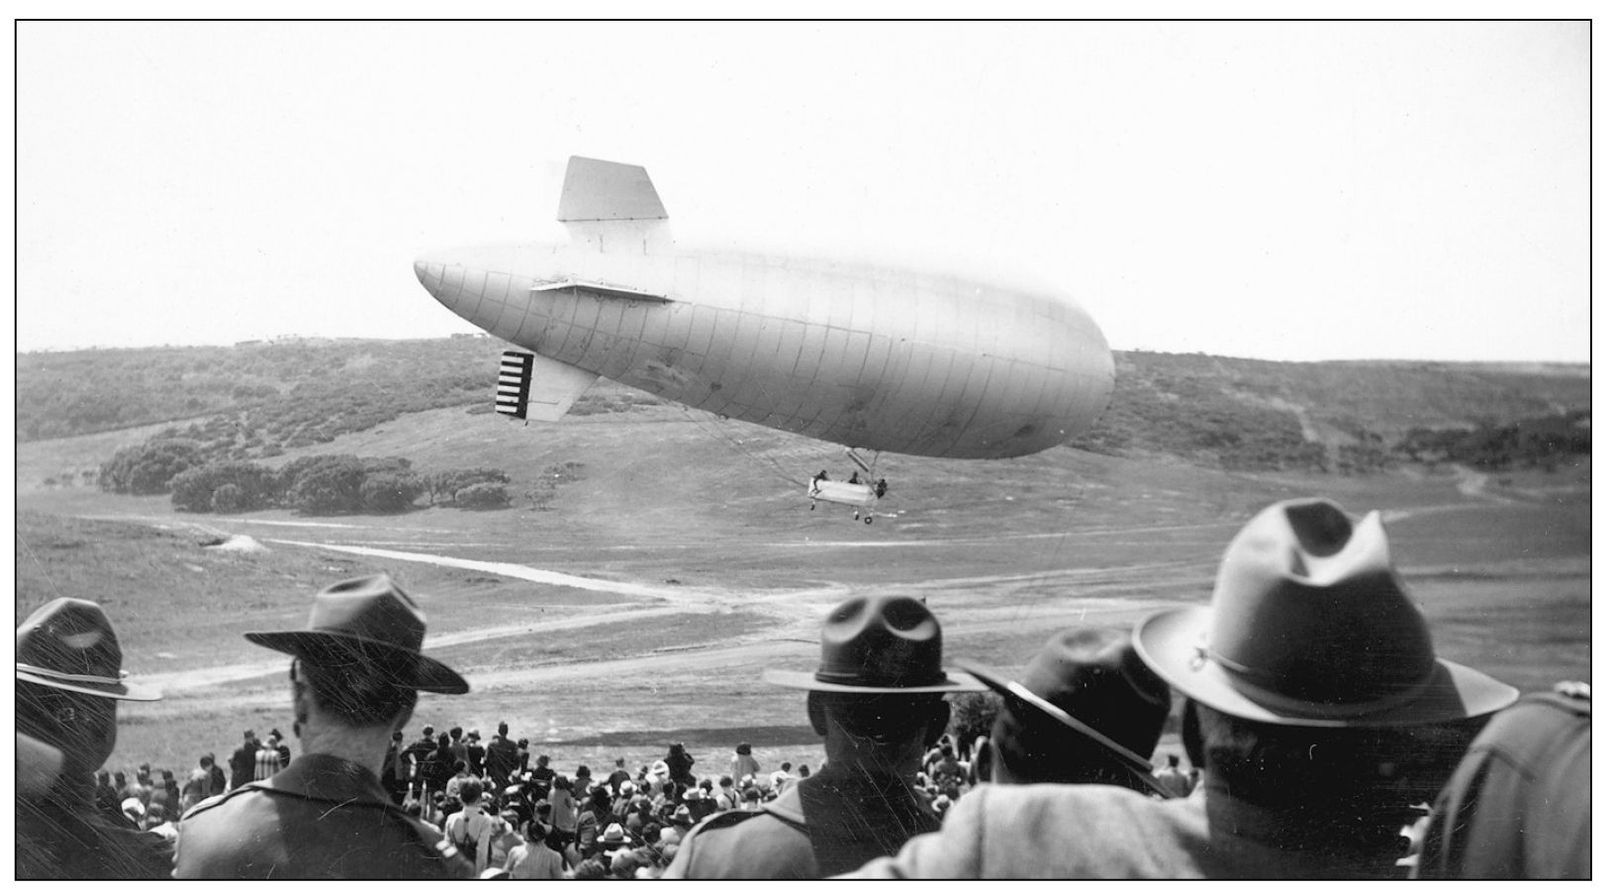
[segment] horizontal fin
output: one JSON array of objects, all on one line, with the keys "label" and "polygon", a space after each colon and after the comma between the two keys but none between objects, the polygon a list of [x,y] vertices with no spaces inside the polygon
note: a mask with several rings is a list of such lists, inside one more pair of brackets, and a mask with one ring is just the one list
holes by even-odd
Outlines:
[{"label": "horizontal fin", "polygon": [[662,303],[675,302],[667,296],[621,286],[575,280],[568,280],[557,282],[537,284],[530,289],[531,293],[558,293],[571,292],[578,295]]},{"label": "horizontal fin", "polygon": [[498,413],[518,418],[532,418],[545,421],[555,421],[567,413],[576,399],[596,381],[598,375],[543,356],[515,351],[505,351],[500,370],[496,409]]}]

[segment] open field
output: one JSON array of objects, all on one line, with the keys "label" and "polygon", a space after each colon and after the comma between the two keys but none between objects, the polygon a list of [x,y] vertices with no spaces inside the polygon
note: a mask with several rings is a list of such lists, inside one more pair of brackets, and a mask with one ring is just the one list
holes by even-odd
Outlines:
[{"label": "open field", "polygon": [[[580,461],[582,479],[559,486],[549,508],[474,512],[429,507],[400,516],[304,518],[282,510],[234,516],[175,514],[165,497],[110,497],[85,486],[47,488],[37,484],[56,460],[82,466],[110,453],[112,436],[19,445],[16,617],[55,596],[86,596],[105,603],[120,633],[128,670],[166,689],[162,703],[126,705],[114,767],[140,762],[184,768],[204,751],[228,752],[244,727],[290,729],[284,658],[243,641],[242,631],[302,627],[313,591],[338,579],[385,569],[419,600],[429,618],[431,652],[468,675],[474,691],[464,698],[424,696],[413,723],[492,730],[500,717],[563,767],[621,755],[640,765],[681,739],[703,767],[723,765],[737,741],[754,742],[768,770],[782,759],[821,761],[798,692],[761,684],[764,667],[813,667],[820,617],[839,599],[857,590],[894,590],[925,598],[944,624],[947,653],[1009,668],[1021,666],[1053,631],[1078,622],[1126,627],[1155,608],[1206,600],[1221,551],[1237,528],[1263,504],[1299,494],[1328,494],[1354,513],[1383,509],[1396,560],[1430,619],[1439,652],[1528,690],[1588,675],[1590,658],[1590,463],[1488,478],[1465,472],[1366,475],[1230,474],[1176,463],[1106,457],[1064,448],[1012,461],[964,462],[887,456],[878,467],[893,487],[873,526],[850,521],[847,507],[807,507],[802,482],[823,466],[840,479],[848,469],[837,448],[762,429],[708,420],[663,406],[526,427],[455,408],[416,413],[294,454],[343,453],[408,456],[418,466],[502,466],[522,485],[555,462]],[[237,535],[251,536],[260,552],[203,546]]]}]

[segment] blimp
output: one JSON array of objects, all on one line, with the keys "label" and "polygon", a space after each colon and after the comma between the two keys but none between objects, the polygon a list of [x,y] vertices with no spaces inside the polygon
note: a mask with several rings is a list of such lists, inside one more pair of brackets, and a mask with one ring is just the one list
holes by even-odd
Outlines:
[{"label": "blimp", "polygon": [[1090,428],[1110,403],[1115,363],[1102,332],[1088,313],[1066,294],[1031,290],[954,274],[759,251],[680,245],[671,236],[666,211],[644,167],[574,156],[567,164],[557,215],[568,240],[491,245],[430,252],[413,263],[419,283],[448,310],[517,348],[505,353],[497,391],[498,411],[517,418],[557,420],[599,376],[704,411],[844,446],[853,455],[883,453],[962,459],[1000,459],[1029,455],[1058,445]]}]

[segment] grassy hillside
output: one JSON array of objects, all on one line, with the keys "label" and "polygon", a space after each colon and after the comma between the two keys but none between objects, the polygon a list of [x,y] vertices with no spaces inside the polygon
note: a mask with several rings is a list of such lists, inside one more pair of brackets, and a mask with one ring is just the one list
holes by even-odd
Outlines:
[{"label": "grassy hillside", "polygon": [[[17,438],[21,442],[94,434],[158,424],[158,434],[200,442],[213,459],[264,459],[327,443],[415,412],[457,407],[489,412],[501,341],[461,335],[432,341],[301,340],[222,347],[162,348],[21,354],[17,358]],[[1095,429],[1071,445],[1116,456],[1160,457],[1229,470],[1369,471],[1401,457],[1394,450],[1414,428],[1440,429],[1503,425],[1590,409],[1590,370],[1587,366],[1401,362],[1273,362],[1189,354],[1118,352],[1114,402]],[[649,395],[606,384],[583,397],[573,414],[628,410],[660,401]]]}]

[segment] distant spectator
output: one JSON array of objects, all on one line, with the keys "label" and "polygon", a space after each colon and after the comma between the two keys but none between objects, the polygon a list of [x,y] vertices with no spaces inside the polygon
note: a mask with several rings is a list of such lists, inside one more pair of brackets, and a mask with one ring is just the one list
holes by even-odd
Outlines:
[{"label": "distant spectator", "polygon": [[385,755],[380,776],[382,787],[395,805],[401,805],[405,799],[410,771],[403,741],[405,736],[400,729],[393,733]]},{"label": "distant spectator", "polygon": [[827,763],[820,772],[791,786],[762,811],[727,811],[702,822],[682,839],[675,859],[663,874],[668,878],[816,878],[847,871],[881,854],[892,853],[910,837],[939,828],[938,819],[910,788],[924,748],[942,734],[951,714],[944,693],[984,689],[980,683],[949,677],[942,667],[942,634],[937,620],[921,601],[902,596],[873,595],[851,597],[830,612],[823,627],[821,659],[816,673],[767,670],[767,682],[809,691],[805,705],[812,727],[825,738]]},{"label": "distant spectator", "polygon": [[568,777],[560,775],[555,777],[553,787],[548,797],[552,812],[548,844],[556,850],[561,851],[575,840],[575,833],[578,817],[577,804],[572,794],[572,783]]},{"label": "distant spectator", "polygon": [[1163,801],[1109,785],[983,785],[952,806],[940,833],[912,839],[897,856],[870,862],[851,878],[1151,878],[1321,879],[1401,877],[1402,829],[1413,804],[1430,799],[1458,759],[1477,719],[1515,701],[1513,687],[1435,656],[1425,619],[1392,565],[1384,527],[1378,512],[1355,523],[1328,500],[1301,499],[1274,504],[1254,517],[1231,542],[1221,564],[1210,605],[1175,607],[1143,619],[1132,640],[1147,664],[1187,698],[1181,737],[1191,761],[1204,767],[1206,794]]},{"label": "distant spectator", "polygon": [[511,879],[529,880],[534,879],[556,880],[565,878],[564,864],[560,855],[544,843],[546,830],[542,823],[533,820],[526,825],[524,844],[511,850],[504,865]]},{"label": "distant spectator", "polygon": [[448,731],[449,741],[449,746],[455,761],[463,761],[467,767],[469,759],[467,742],[463,738],[463,731],[461,727],[454,726]]},{"label": "distant spectator", "polygon": [[198,767],[190,772],[182,789],[179,808],[179,815],[211,795],[211,769],[214,765],[212,755],[203,755],[199,761]]},{"label": "distant spectator", "polygon": [[230,789],[239,788],[253,781],[255,777],[257,754],[259,747],[254,731],[248,729],[243,732],[243,744],[232,753],[230,760]]},{"label": "distant spectator", "polygon": [[744,742],[737,745],[729,767],[729,775],[734,785],[741,783],[745,776],[756,777],[760,775],[761,768],[758,762],[752,755],[752,749],[749,743]]},{"label": "distant spectator", "polygon": [[428,780],[427,761],[437,748],[434,726],[426,725],[422,729],[421,735],[403,749],[400,759],[404,762],[409,774],[409,792],[416,801],[424,802],[426,798],[426,787]]},{"label": "distant spectator", "polygon": [[508,723],[500,721],[497,724],[497,734],[486,747],[486,775],[492,783],[492,788],[503,788],[508,785],[508,779],[520,764],[520,750],[508,736]]},{"label": "distant spectator", "polygon": [[[481,737],[478,730],[471,730],[467,735],[466,749],[468,766],[470,774],[477,777],[487,777],[485,766],[486,748],[481,742]],[[494,788],[503,788],[494,782]]]},{"label": "distant spectator", "polygon": [[683,786],[690,786],[696,784],[696,777],[691,773],[691,768],[695,762],[694,757],[687,753],[683,743],[678,742],[670,744],[668,752],[664,760],[670,772],[669,777],[671,781]]},{"label": "distant spectator", "polygon": [[611,796],[618,795],[622,783],[629,781],[631,777],[625,766],[625,758],[617,758],[613,770],[609,776],[607,782]]},{"label": "distant spectator", "polygon": [[477,875],[488,868],[496,820],[482,811],[483,786],[478,779],[465,778],[457,788],[459,808],[447,817],[444,826],[444,833],[449,841],[467,858],[472,859]]},{"label": "distant spectator", "polygon": [[720,787],[716,792],[713,800],[718,811],[732,810],[738,806],[738,799],[731,776],[723,776],[720,780]]},{"label": "distant spectator", "polygon": [[168,811],[165,805],[159,802],[154,802],[146,812],[144,827],[146,831],[153,833],[171,843],[175,842],[178,834],[176,826],[170,821]]},{"label": "distant spectator", "polygon": [[121,819],[120,799],[117,789],[112,785],[110,776],[107,771],[102,770],[97,773],[97,785],[95,791],[95,800],[98,810],[104,815],[110,818]]},{"label": "distant spectator", "polygon": [[549,765],[549,756],[543,754],[538,756],[536,766],[530,770],[533,794],[540,798],[546,799],[550,793],[557,774]]},{"label": "distant spectator", "polygon": [[1181,770],[1179,757],[1175,754],[1168,754],[1167,759],[1167,764],[1156,771],[1155,776],[1157,780],[1172,797],[1179,798],[1187,797],[1192,790],[1192,784],[1190,776]]},{"label": "distant spectator", "polygon": [[277,731],[271,731],[266,740],[266,744],[255,751],[254,780],[265,780],[277,773],[282,767]]},{"label": "distant spectator", "polygon": [[1548,693],[1531,693],[1495,716],[1477,737],[1435,803],[1417,866],[1417,877],[1436,879],[1591,879],[1590,740],[1590,686],[1566,682]]},{"label": "distant spectator", "polygon": [[771,788],[780,795],[794,778],[790,772],[792,768],[791,762],[782,761],[779,770],[773,772],[770,777]]}]

